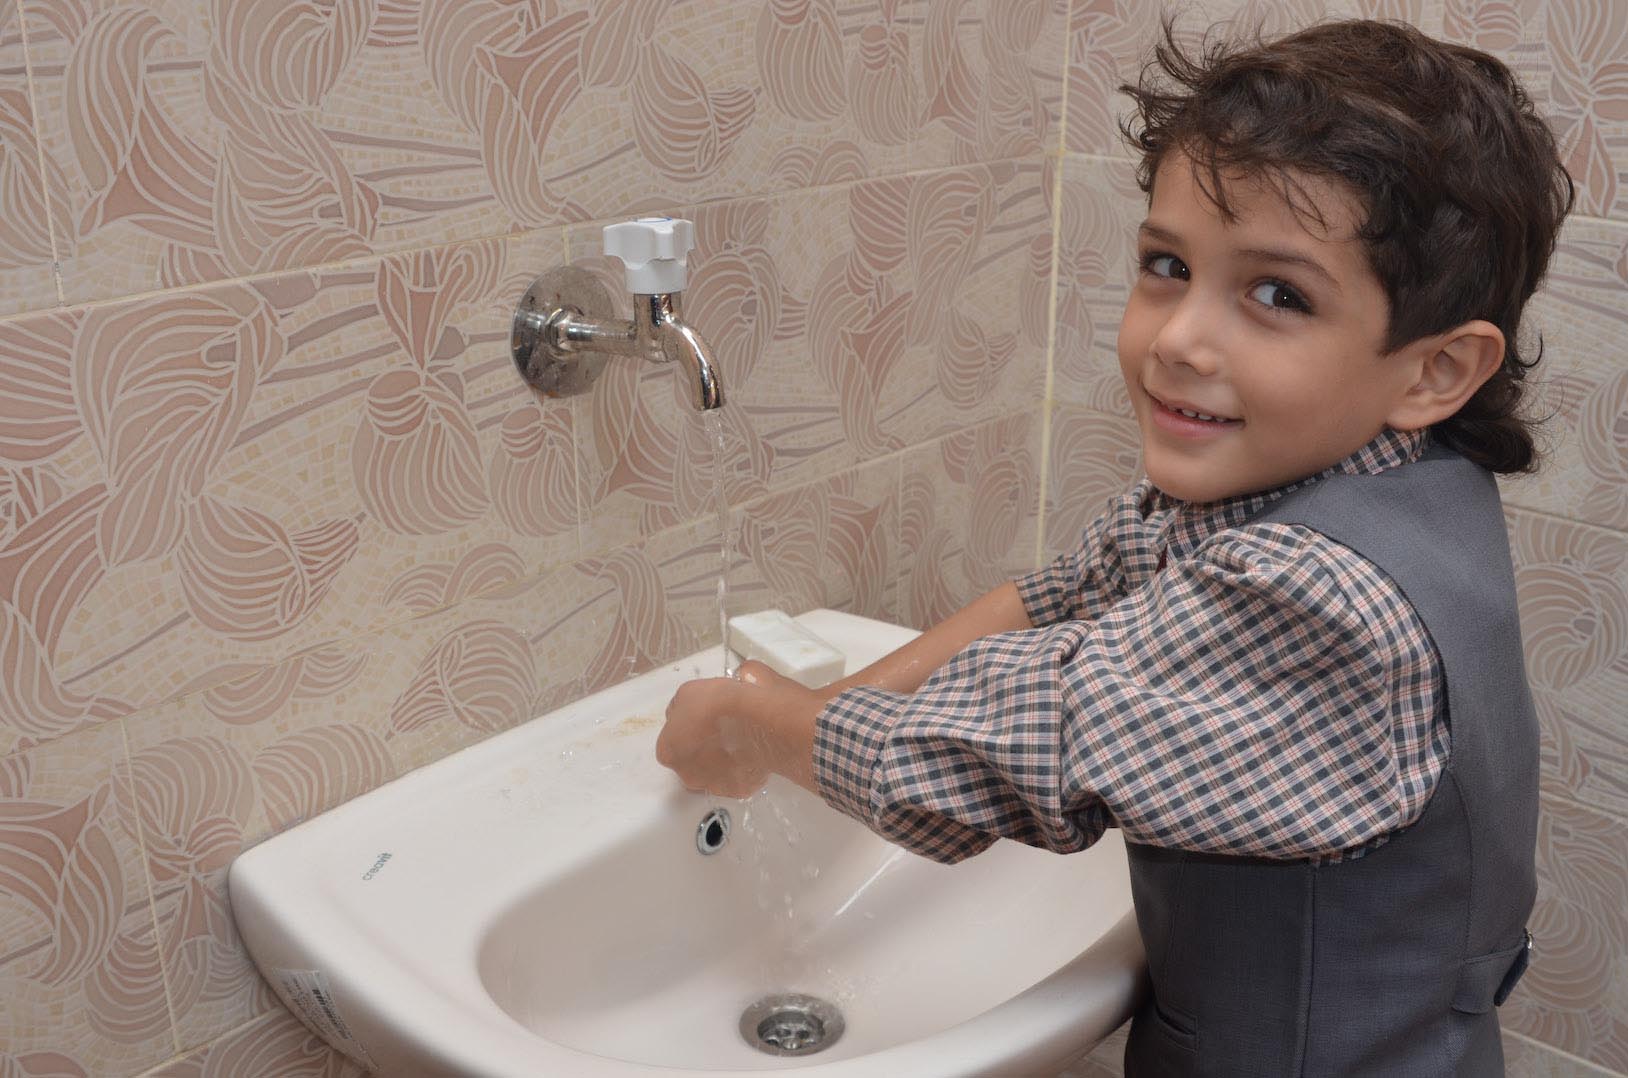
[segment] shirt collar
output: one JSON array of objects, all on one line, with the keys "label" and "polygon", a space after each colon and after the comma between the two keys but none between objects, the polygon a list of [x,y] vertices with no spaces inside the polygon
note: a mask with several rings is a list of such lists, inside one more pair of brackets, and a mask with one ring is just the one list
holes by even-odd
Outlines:
[{"label": "shirt collar", "polygon": [[1268,505],[1290,492],[1336,474],[1375,474],[1416,460],[1422,454],[1426,438],[1425,431],[1396,431],[1387,429],[1355,452],[1323,471],[1270,490],[1234,496],[1217,502],[1195,503],[1173,498],[1153,488],[1152,511],[1169,511],[1168,546],[1179,551],[1187,549],[1216,531],[1235,525],[1256,515]]}]

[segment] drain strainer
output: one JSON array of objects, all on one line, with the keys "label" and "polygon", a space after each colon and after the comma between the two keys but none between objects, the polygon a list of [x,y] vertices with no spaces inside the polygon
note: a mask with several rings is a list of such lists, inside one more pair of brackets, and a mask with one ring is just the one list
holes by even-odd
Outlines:
[{"label": "drain strainer", "polygon": [[740,1031],[747,1043],[758,1050],[776,1056],[796,1056],[812,1054],[827,1048],[839,1039],[844,1029],[844,1022],[840,1012],[830,1003],[808,995],[789,993],[769,996],[749,1006],[741,1016]]}]

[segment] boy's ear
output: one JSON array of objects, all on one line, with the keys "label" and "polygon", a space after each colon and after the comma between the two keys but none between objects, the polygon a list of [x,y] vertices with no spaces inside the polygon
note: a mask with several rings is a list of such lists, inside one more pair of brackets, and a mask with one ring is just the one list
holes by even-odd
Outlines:
[{"label": "boy's ear", "polygon": [[1498,369],[1504,357],[1505,337],[1499,328],[1486,320],[1473,320],[1442,333],[1421,339],[1403,347],[1404,361],[1410,365],[1412,382],[1387,417],[1387,424],[1393,429],[1407,431],[1422,429],[1452,416]]}]

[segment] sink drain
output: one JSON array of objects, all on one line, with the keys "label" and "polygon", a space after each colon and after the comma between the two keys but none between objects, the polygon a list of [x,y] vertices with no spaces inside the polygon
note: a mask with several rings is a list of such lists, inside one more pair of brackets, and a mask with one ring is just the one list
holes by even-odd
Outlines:
[{"label": "sink drain", "polygon": [[840,1012],[832,1004],[811,996],[793,993],[768,996],[748,1007],[740,1018],[740,1031],[747,1043],[758,1050],[777,1056],[801,1056],[821,1051],[837,1041],[844,1030],[844,1022]]}]

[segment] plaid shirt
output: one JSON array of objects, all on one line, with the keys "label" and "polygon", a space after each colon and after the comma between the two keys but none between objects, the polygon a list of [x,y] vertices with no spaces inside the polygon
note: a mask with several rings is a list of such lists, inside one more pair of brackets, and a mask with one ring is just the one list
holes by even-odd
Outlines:
[{"label": "plaid shirt", "polygon": [[975,640],[911,695],[858,686],[830,700],[816,724],[815,775],[825,800],[906,848],[940,861],[958,861],[1005,837],[1062,852],[1084,849],[1116,825],[1128,841],[1165,847],[1284,859],[1340,860],[1362,855],[1420,815],[1448,756],[1448,729],[1435,704],[1442,699],[1440,661],[1422,623],[1400,591],[1370,562],[1307,527],[1244,523],[1286,492],[1337,472],[1373,473],[1417,458],[1424,436],[1386,432],[1332,469],[1282,488],[1210,504],[1178,502],[1143,480],[1086,531],[1081,548],[1017,582],[1034,628]]}]

